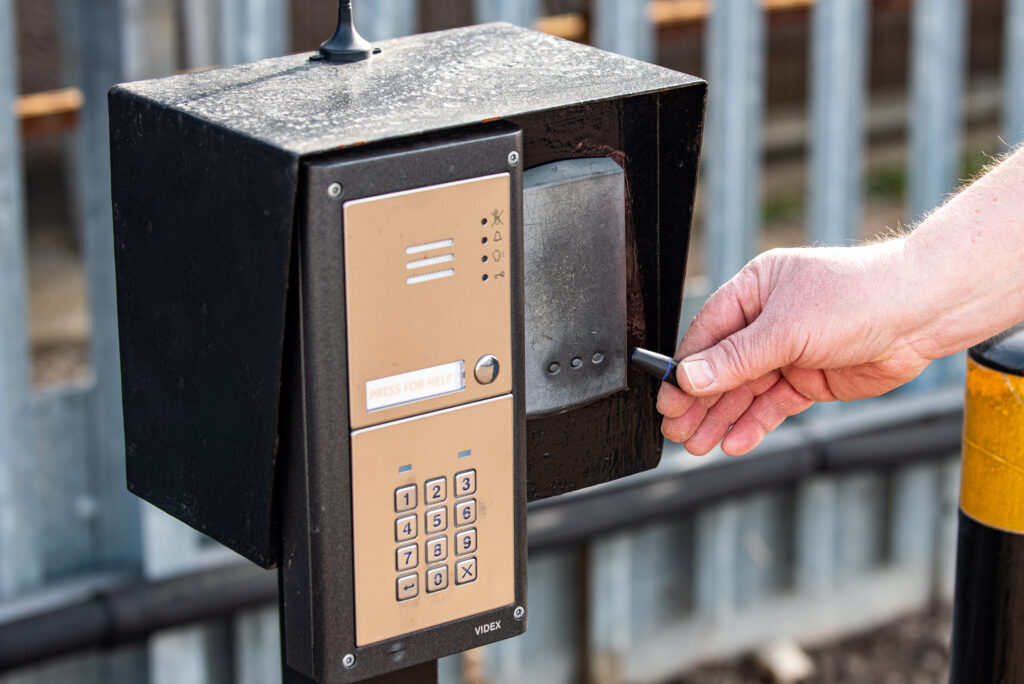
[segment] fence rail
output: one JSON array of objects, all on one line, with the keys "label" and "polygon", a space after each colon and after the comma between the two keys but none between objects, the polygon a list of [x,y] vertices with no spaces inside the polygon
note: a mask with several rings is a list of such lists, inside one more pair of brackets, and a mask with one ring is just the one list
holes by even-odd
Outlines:
[{"label": "fence rail", "polygon": [[[885,402],[817,412],[770,438],[756,454],[740,461],[696,460],[669,446],[662,467],[639,478],[531,507],[530,628],[525,636],[442,662],[443,679],[455,683],[474,670],[493,682],[656,681],[700,661],[735,653],[782,631],[811,642],[875,625],[951,592],[957,485],[956,438],[961,362],[938,363],[915,387]],[[230,560],[233,555],[125,493],[113,273],[105,92],[112,83],[190,68],[256,59],[288,51],[288,0],[100,0],[55,2],[65,27],[64,79],[82,94],[80,107],[65,100],[58,118],[78,112],[69,152],[68,179],[85,261],[91,320],[91,378],[74,386],[32,391],[27,329],[24,186],[17,102],[15,0],[0,0],[0,631],[44,602],[57,606],[101,576],[165,583]],[[653,60],[658,26],[702,20],[710,95],[702,182],[703,280],[689,280],[683,314],[687,321],[712,286],[723,282],[756,251],[760,233],[766,15],[789,1],[592,0],[591,13],[542,21],[540,0],[473,0],[476,18],[558,28],[625,55]],[[807,217],[807,242],[842,244],[856,237],[861,220],[871,1],[821,0],[796,2],[811,12]],[[274,607],[253,608],[159,631],[145,644],[67,657],[0,676],[5,682],[279,682],[278,625]],[[914,4],[908,120],[910,216],[920,216],[957,184],[970,2],[937,0]],[[1007,145],[1024,139],[1024,0],[1005,0],[1002,130]],[[374,41],[416,31],[421,4],[413,0],[359,3],[361,31]],[[702,502],[689,496],[716,483],[749,484]]]}]

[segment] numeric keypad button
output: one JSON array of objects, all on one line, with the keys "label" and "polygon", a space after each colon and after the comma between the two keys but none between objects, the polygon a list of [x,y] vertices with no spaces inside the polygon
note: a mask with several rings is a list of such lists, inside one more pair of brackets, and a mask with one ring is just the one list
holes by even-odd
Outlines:
[{"label": "numeric keypad button", "polygon": [[455,551],[456,555],[462,555],[474,553],[477,547],[477,530],[474,528],[457,533],[455,537]]},{"label": "numeric keypad button", "polygon": [[457,497],[469,496],[476,492],[476,473],[475,468],[457,473],[453,478],[455,495]]},{"label": "numeric keypad button", "polygon": [[476,502],[474,498],[469,500],[460,502],[455,505],[455,526],[463,526],[473,524],[476,520]]},{"label": "numeric keypad button", "polygon": [[403,512],[416,508],[417,502],[417,489],[416,485],[410,485],[397,488],[395,491],[395,512]]},{"label": "numeric keypad button", "polygon": [[426,573],[426,588],[428,593],[431,593],[444,590],[448,587],[448,567],[445,565],[429,568]]},{"label": "numeric keypad button", "polygon": [[397,549],[396,554],[396,570],[401,571],[408,570],[414,568],[418,565],[418,545],[409,545]]},{"label": "numeric keypad button", "polygon": [[447,543],[448,543],[447,537],[441,536],[429,540],[425,542],[425,562],[429,564],[442,561],[446,559],[448,555]]},{"label": "numeric keypad button", "polygon": [[446,501],[446,487],[447,483],[445,477],[441,477],[426,481],[424,488],[424,499],[426,505],[432,505]]},{"label": "numeric keypad button", "polygon": [[457,562],[455,566],[455,581],[457,585],[461,585],[470,583],[476,580],[477,576],[477,559],[474,557]]},{"label": "numeric keypad button", "polygon": [[418,594],[418,574],[410,574],[398,578],[396,582],[396,594],[398,602],[415,598]]},{"label": "numeric keypad button", "polygon": [[401,542],[413,539],[417,536],[417,517],[413,515],[398,518],[395,522],[395,542]]},{"label": "numeric keypad button", "polygon": [[424,516],[424,527],[426,534],[431,534],[443,531],[448,527],[447,518],[447,509],[443,507],[427,510]]}]

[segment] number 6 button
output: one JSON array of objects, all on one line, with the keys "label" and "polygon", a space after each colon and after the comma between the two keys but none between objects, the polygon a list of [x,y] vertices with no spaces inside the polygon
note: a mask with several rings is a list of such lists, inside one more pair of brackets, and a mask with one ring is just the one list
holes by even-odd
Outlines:
[{"label": "number 6 button", "polygon": [[475,499],[470,499],[456,504],[455,511],[455,522],[456,526],[463,526],[473,524],[476,520],[476,503]]},{"label": "number 6 button", "polygon": [[456,474],[454,478],[455,486],[455,496],[460,497],[474,494],[476,490],[476,474],[475,470],[468,470]]}]

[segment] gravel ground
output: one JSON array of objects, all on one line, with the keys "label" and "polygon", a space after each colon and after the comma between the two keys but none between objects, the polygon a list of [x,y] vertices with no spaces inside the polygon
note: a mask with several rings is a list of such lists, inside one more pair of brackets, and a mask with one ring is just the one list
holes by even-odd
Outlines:
[{"label": "gravel ground", "polygon": [[[803,684],[945,684],[948,680],[949,652],[949,636],[952,622],[951,609],[943,608],[927,614],[914,615],[870,633],[807,650],[818,671],[811,678],[803,680]],[[774,681],[759,670],[752,658],[748,657],[729,662],[709,665],[694,671],[676,680],[673,684],[760,684]]]}]

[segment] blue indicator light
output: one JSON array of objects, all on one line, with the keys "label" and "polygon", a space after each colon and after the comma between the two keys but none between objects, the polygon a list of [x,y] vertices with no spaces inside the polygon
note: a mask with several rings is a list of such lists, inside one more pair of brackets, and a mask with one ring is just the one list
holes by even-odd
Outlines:
[{"label": "blue indicator light", "polygon": [[462,459],[471,456],[472,452],[471,450],[463,450],[465,451],[460,451],[458,454],[458,458]]},{"label": "blue indicator light", "polygon": [[404,465],[399,467],[399,473],[403,473],[410,472],[412,469],[412,465]]}]

